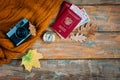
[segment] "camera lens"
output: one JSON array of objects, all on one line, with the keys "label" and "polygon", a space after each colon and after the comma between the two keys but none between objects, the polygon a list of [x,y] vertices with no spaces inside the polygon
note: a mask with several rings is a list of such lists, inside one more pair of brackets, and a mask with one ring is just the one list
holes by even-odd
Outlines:
[{"label": "camera lens", "polygon": [[26,36],[28,32],[25,28],[21,27],[23,28],[18,28],[16,31],[16,37],[21,38],[27,37]]}]

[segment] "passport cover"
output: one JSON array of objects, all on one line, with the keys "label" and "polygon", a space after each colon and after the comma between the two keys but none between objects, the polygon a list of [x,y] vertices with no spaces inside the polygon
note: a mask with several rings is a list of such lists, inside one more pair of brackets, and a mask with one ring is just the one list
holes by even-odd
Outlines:
[{"label": "passport cover", "polygon": [[65,11],[61,13],[63,14],[58,17],[60,18],[57,18],[57,19],[53,25],[52,28],[57,34],[58,32],[58,36],[59,34],[63,39],[64,37],[64,39],[68,37],[68,36],[73,30],[76,26],[81,20],[81,17],[80,17],[74,12],[69,8],[67,8],[64,10]]},{"label": "passport cover", "polygon": [[57,16],[58,19],[62,14],[62,12],[63,14],[65,10],[71,7],[72,4],[66,1],[64,1],[60,10]]}]

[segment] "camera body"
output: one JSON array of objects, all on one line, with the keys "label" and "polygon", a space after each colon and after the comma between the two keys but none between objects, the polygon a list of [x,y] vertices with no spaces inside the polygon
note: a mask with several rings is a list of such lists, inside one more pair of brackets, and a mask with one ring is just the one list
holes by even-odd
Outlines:
[{"label": "camera body", "polygon": [[18,21],[18,25],[17,23],[12,29],[11,28],[9,32],[6,33],[8,34],[6,34],[15,45],[16,46],[18,46],[28,38],[31,34],[29,28],[29,21],[25,18],[23,19],[19,22]]}]

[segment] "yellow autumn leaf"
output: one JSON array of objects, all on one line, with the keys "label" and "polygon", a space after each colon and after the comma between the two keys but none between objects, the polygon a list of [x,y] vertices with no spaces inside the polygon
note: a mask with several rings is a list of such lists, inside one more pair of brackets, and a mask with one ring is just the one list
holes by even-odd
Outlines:
[{"label": "yellow autumn leaf", "polygon": [[40,68],[40,64],[39,60],[37,61],[38,60],[34,61],[33,65],[34,65],[35,68]]},{"label": "yellow autumn leaf", "polygon": [[29,50],[27,54],[26,55],[22,57],[22,61],[21,65],[24,65],[25,69],[29,71],[29,73],[32,69],[33,68],[31,67],[40,68],[40,63],[39,59],[43,58],[43,57],[41,53],[38,53],[36,49],[32,50]]}]

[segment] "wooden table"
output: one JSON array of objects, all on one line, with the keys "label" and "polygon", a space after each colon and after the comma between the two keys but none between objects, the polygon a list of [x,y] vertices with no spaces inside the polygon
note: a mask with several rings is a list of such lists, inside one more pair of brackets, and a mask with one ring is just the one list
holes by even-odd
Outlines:
[{"label": "wooden table", "polygon": [[[8,64],[0,66],[0,80],[119,80],[120,78],[120,61],[118,60],[92,60],[95,59],[112,58],[117,59],[115,58],[120,58],[120,10],[120,0],[67,0],[75,4],[78,6],[80,6],[84,7],[88,14],[92,23],[96,23],[98,28],[98,32],[96,34],[96,38],[90,42],[94,43],[90,46],[86,43],[81,44],[78,42],[71,41],[69,37],[65,40],[63,40],[56,35],[56,41],[50,44],[44,43],[41,38],[37,40],[31,48],[37,48],[39,52],[40,52],[44,55],[44,59],[47,59],[47,60],[42,60],[40,60],[41,64],[41,68],[39,69],[35,69],[33,68],[32,72],[28,72],[24,70],[24,68],[19,64],[21,64],[21,60],[15,59],[11,62]],[[93,59],[91,60],[85,60],[86,59]],[[64,60],[59,60],[61,59],[66,59]],[[48,59],[51,59],[53,60],[48,60]],[[84,60],[80,60],[83,59],[85,59]]]},{"label": "wooden table", "polygon": [[[96,0],[98,1],[84,0],[67,0],[70,1],[72,3],[76,4],[77,6],[85,8],[90,18],[90,23],[94,23],[97,24],[98,30],[98,31],[96,34],[96,35],[95,39],[91,40],[88,40],[82,44],[80,42],[76,42],[72,41],[68,36],[68,38],[64,40],[59,37],[59,36],[55,34],[56,38],[55,42],[51,43],[52,44],[44,43],[41,37],[38,41],[37,39],[36,43],[31,47],[33,48],[37,48],[39,52],[40,52],[44,55],[44,59],[90,59],[111,58],[120,58],[120,22],[120,2],[119,0],[117,1],[110,0],[108,1],[103,1]],[[89,41],[90,42],[92,43],[90,47],[89,45]]]}]

